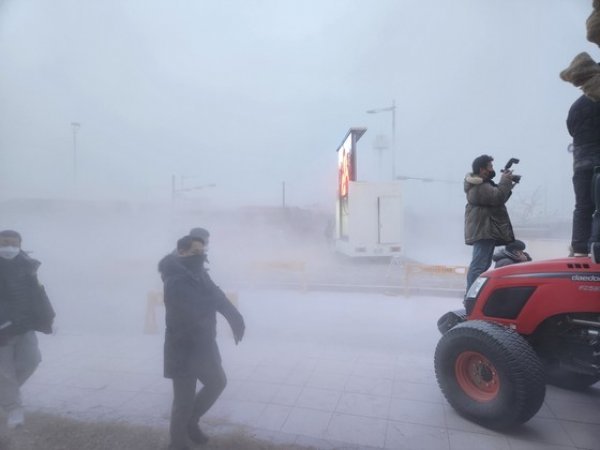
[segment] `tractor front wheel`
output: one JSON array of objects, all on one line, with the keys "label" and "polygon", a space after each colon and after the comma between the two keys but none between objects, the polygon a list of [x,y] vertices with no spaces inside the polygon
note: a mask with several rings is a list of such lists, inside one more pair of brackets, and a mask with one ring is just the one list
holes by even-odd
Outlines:
[{"label": "tractor front wheel", "polygon": [[467,418],[490,428],[503,429],[525,422],[535,415],[542,405],[545,394],[545,381],[543,364],[526,340],[512,329],[485,321],[468,321],[457,325],[442,336],[437,346],[435,354],[435,369],[438,383],[447,400],[456,411]]}]

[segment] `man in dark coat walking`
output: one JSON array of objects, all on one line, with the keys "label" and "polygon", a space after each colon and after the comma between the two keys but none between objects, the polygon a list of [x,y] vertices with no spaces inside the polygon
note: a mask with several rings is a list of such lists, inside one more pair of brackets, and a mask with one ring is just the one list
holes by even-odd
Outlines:
[{"label": "man in dark coat walking", "polygon": [[[159,269],[164,282],[164,297],[166,312],[166,327],[164,349],[164,376],[173,380],[174,397],[170,425],[170,450],[189,450],[189,440],[199,444],[205,444],[209,438],[199,429],[198,421],[215,402],[226,386],[226,378],[221,362],[221,358],[216,339],[216,312],[222,313],[231,326],[236,344],[243,338],[245,327],[242,316],[226,297],[222,290],[215,285],[204,268],[204,242],[200,237],[186,236],[177,241],[177,255],[170,254],[163,258],[159,264]],[[196,385],[198,379],[204,385],[196,395]]]},{"label": "man in dark coat walking", "polygon": [[467,274],[467,292],[476,279],[491,266],[495,246],[505,245],[514,241],[514,234],[508,213],[505,204],[511,195],[514,184],[511,170],[503,172],[499,184],[494,183],[495,172],[493,168],[493,158],[488,155],[481,155],[472,162],[472,173],[467,174],[464,181],[464,189],[467,200],[465,211],[465,244],[473,246],[473,256]]}]

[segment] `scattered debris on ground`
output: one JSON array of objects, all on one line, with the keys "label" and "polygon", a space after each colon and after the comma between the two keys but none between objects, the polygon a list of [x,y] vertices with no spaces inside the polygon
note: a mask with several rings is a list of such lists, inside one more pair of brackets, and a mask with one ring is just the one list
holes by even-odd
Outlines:
[{"label": "scattered debris on ground", "polygon": [[[43,413],[33,413],[28,415],[26,425],[15,430],[8,430],[5,425],[0,425],[0,450],[141,450],[166,450],[168,443],[168,431],[162,428],[133,425],[127,423],[113,422],[85,422]],[[310,448],[291,444],[272,443],[255,437],[241,429],[211,436],[209,444],[199,447],[205,450],[307,450]]]}]

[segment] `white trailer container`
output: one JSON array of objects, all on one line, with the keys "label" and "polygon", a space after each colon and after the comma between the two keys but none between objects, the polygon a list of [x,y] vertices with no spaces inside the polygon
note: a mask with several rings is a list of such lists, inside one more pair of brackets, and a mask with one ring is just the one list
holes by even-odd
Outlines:
[{"label": "white trailer container", "polygon": [[348,194],[345,198],[338,197],[336,212],[336,251],[342,254],[353,257],[387,257],[398,255],[402,252],[403,229],[403,209],[401,191],[401,184],[397,182],[369,182],[349,181],[348,186]]}]

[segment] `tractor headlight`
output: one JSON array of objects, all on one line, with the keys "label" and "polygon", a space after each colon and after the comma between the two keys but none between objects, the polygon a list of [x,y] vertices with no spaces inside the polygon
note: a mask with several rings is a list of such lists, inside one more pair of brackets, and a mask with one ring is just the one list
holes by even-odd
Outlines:
[{"label": "tractor headlight", "polygon": [[484,277],[478,277],[473,284],[472,284],[467,293],[466,298],[471,298],[476,299],[478,296],[481,290],[488,280],[488,278]]},{"label": "tractor headlight", "polygon": [[474,306],[475,306],[476,300],[481,290],[486,283],[488,279],[485,277],[478,277],[474,282],[469,289],[465,297],[463,302],[465,309],[467,315],[470,315],[473,310]]}]

